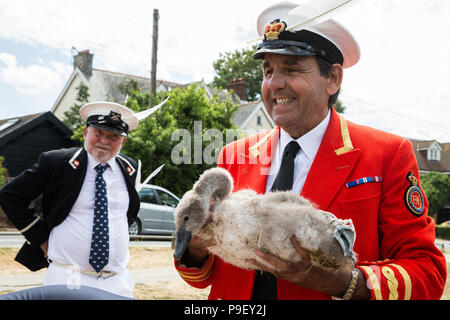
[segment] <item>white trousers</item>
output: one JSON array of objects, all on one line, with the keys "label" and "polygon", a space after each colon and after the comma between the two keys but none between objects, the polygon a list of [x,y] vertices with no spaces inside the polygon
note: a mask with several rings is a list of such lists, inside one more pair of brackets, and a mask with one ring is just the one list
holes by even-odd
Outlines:
[{"label": "white trousers", "polygon": [[108,278],[100,278],[83,274],[73,269],[60,266],[50,263],[44,279],[44,285],[66,285],[70,289],[79,289],[80,286],[87,286],[97,288],[103,290],[122,296],[132,298],[135,283],[127,269],[115,275]]}]

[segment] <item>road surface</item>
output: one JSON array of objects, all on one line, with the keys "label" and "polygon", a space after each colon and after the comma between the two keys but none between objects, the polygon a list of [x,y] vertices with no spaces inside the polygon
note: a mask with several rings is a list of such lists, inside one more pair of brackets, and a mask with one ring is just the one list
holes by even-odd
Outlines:
[{"label": "road surface", "polygon": [[[171,247],[171,237],[167,236],[132,236],[130,240],[130,246],[138,246],[161,247]],[[20,233],[14,232],[0,232],[0,248],[5,247],[11,247],[15,248],[23,246],[25,239]]]}]

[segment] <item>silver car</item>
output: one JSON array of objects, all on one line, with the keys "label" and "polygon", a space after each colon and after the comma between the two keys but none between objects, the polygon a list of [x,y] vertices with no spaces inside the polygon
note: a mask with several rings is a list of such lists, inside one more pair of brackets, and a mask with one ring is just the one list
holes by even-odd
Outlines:
[{"label": "silver car", "polygon": [[129,232],[130,235],[148,234],[157,235],[172,235],[175,229],[174,216],[174,210],[180,200],[178,197],[168,190],[160,186],[145,184],[139,193],[141,204],[137,217],[130,227]]}]

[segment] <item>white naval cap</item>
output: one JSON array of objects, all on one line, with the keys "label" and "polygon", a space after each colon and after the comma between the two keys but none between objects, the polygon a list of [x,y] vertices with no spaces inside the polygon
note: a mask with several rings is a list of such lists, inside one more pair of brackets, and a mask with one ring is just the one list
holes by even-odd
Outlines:
[{"label": "white naval cap", "polygon": [[132,110],[118,103],[102,101],[91,102],[82,106],[79,111],[81,118],[86,121],[86,126],[92,126],[104,130],[119,134],[123,136],[127,135],[129,131],[133,130],[138,127],[139,122],[138,118]]},{"label": "white naval cap", "polygon": [[[332,63],[340,63],[344,68],[348,68],[358,63],[360,56],[360,50],[356,41],[349,31],[336,21],[329,19],[324,21],[317,19],[311,19],[312,13],[311,6],[304,6],[291,2],[279,2],[267,8],[261,12],[257,20],[257,31],[259,35],[264,37],[253,57],[255,59],[263,59],[265,53],[271,53],[283,55],[315,55],[320,56]],[[326,10],[329,8],[324,8],[321,10]],[[301,15],[303,11],[306,15]]]}]

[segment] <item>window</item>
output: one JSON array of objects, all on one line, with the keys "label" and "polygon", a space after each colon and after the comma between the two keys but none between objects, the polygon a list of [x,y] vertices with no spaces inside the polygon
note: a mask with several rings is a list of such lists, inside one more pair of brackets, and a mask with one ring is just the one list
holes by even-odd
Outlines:
[{"label": "window", "polygon": [[158,204],[155,197],[154,190],[150,188],[143,188],[139,193],[139,195],[141,202],[149,203],[154,204]]},{"label": "window", "polygon": [[261,116],[257,116],[257,125],[262,125],[262,120]]},{"label": "window", "polygon": [[435,160],[440,161],[440,150],[433,146],[429,148],[427,154],[428,160]]},{"label": "window", "polygon": [[159,190],[158,191],[159,197],[163,205],[174,207],[176,207],[178,204],[178,200],[167,193],[163,191]]}]

